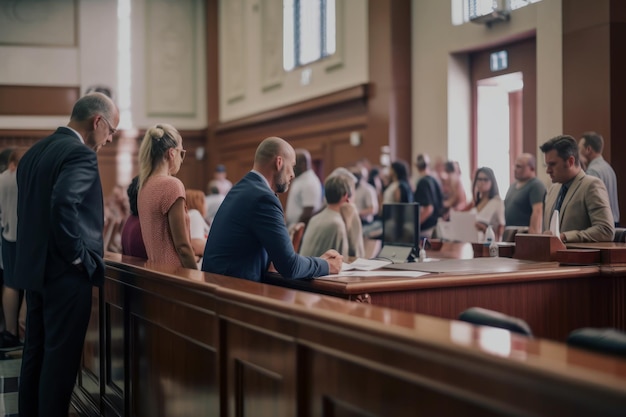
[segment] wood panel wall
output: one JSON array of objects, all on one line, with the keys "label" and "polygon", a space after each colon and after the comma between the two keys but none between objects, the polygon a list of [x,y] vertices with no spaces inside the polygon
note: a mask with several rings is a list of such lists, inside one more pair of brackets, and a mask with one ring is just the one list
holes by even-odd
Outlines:
[{"label": "wood panel wall", "polygon": [[[217,151],[230,176],[234,180],[243,177],[251,168],[256,148],[263,139],[269,136],[279,136],[291,143],[296,148],[307,148],[311,153],[312,159],[318,162],[323,174],[328,174],[333,168],[355,162],[361,155],[361,149],[354,148],[349,145],[349,136],[351,131],[357,131],[362,134],[367,126],[367,114],[368,86],[363,85],[298,104],[269,112],[263,115],[257,115],[247,119],[220,125],[216,131]],[[372,148],[370,152],[376,151],[376,145],[365,141],[361,148]]]},{"label": "wood panel wall", "polygon": [[0,85],[0,115],[21,116],[69,116],[71,113],[73,105],[81,95],[78,87],[36,86]]},{"label": "wood panel wall", "polygon": [[[626,41],[626,3],[619,0],[563,0],[563,131],[579,139],[584,131],[595,131],[601,134],[605,140],[604,158],[613,166],[617,177],[619,202],[622,212],[626,210],[626,166],[620,163],[626,151],[626,103],[623,98],[626,93],[626,58],[621,47]],[[621,214],[621,224],[626,214]]]},{"label": "wood panel wall", "polygon": [[570,349],[556,343],[529,339],[497,329],[496,334],[467,324],[428,317],[181,268],[159,267],[131,258],[108,254],[105,289],[94,292],[95,300],[80,379],[72,399],[83,416],[111,415],[128,417],[151,416],[247,416],[290,417],[455,415],[486,416],[620,415],[626,407],[626,361]]}]

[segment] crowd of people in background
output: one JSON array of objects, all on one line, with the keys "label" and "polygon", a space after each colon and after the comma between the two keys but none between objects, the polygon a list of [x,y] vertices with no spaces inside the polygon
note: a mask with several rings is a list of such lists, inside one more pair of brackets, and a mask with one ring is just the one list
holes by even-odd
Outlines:
[{"label": "crowd of people in background", "polygon": [[[450,219],[450,212],[475,212],[476,241],[482,240],[489,225],[493,229],[496,240],[511,239],[516,232],[540,233],[544,231],[544,204],[547,188],[537,177],[537,163],[534,155],[526,152],[517,156],[513,172],[515,179],[509,186],[505,194],[501,194],[496,175],[490,167],[480,167],[474,172],[470,192],[466,192],[463,175],[458,162],[437,158],[433,164],[428,154],[419,154],[413,166],[415,174],[411,175],[411,164],[399,159],[386,166],[375,166],[363,158],[340,170],[342,175],[329,174],[324,183],[320,179],[321,175],[314,170],[310,152],[304,148],[295,149],[294,178],[290,185],[285,211],[285,221],[291,238],[296,228],[306,230],[296,251],[307,256],[318,256],[330,247],[345,256],[373,257],[380,248],[381,224],[379,220],[383,204],[417,202],[420,206],[420,238],[446,238],[437,225]],[[189,240],[176,245],[190,246],[196,265],[200,266],[211,227],[219,208],[233,185],[227,177],[225,165],[216,166],[213,177],[207,185],[206,194],[199,190],[185,190],[184,204],[189,222]],[[124,194],[122,187],[116,186],[105,201],[105,249],[148,258],[143,246],[138,249],[137,238],[131,243],[127,235],[125,246],[121,234],[130,218],[129,229],[138,228],[137,204],[132,202],[139,187],[136,178]],[[601,136],[593,132],[584,133],[578,143],[580,165],[591,175],[601,178],[607,189],[615,226],[620,222],[615,175],[610,166],[601,156],[603,141]],[[187,249],[171,251],[182,261],[187,256],[186,265],[191,266],[191,256],[185,254]],[[177,164],[169,162],[169,173],[175,172]],[[178,195],[182,196],[184,187],[180,183]],[[172,161],[177,154],[172,150]]]}]

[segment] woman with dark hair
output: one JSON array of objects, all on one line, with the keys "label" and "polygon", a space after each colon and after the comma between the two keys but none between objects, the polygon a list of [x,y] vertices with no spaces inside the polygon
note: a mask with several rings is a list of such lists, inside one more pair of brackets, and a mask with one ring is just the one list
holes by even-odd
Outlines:
[{"label": "woman with dark hair", "polygon": [[505,227],[504,206],[504,202],[500,197],[497,183],[493,169],[486,167],[482,167],[476,171],[472,187],[474,195],[473,207],[476,209],[476,229],[483,234],[487,229],[491,225],[495,235],[496,241],[500,241]]},{"label": "woman with dark hair", "polygon": [[383,204],[388,203],[404,203],[413,202],[413,193],[408,181],[409,171],[406,162],[398,160],[391,164],[390,171],[390,182],[383,194]]},{"label": "woman with dark hair", "polygon": [[137,257],[144,259],[148,259],[145,246],[142,238],[141,229],[137,206],[137,197],[139,189],[139,176],[135,176],[132,180],[127,189],[127,193],[129,200],[130,214],[124,223],[121,234],[121,240],[122,254]]}]

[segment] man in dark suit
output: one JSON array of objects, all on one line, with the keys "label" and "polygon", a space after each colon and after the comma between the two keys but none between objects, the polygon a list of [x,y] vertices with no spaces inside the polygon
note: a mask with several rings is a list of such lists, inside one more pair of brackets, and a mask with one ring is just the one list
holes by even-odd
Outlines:
[{"label": "man in dark suit", "polygon": [[580,164],[578,144],[572,136],[562,135],[551,139],[539,147],[544,154],[547,173],[550,177],[553,184],[549,189],[545,198],[543,222],[544,231],[550,230],[551,219],[555,211],[559,212],[559,223],[560,239],[564,242],[593,242],[612,241],[614,234],[614,224],[607,191],[603,182],[598,178],[585,174]]},{"label": "man in dark suit", "polygon": [[340,272],[343,257],[334,250],[329,250],[320,257],[304,257],[295,253],[286,227],[282,205],[276,194],[286,192],[294,175],[294,168],[296,157],[294,149],[283,138],[271,137],[265,139],[257,148],[252,170],[230,190],[220,207],[213,221],[206,245],[203,259],[202,270],[256,281],[260,281],[271,262],[277,271],[285,278],[309,278]]},{"label": "man in dark suit", "polygon": [[101,93],[90,93],[75,103],[68,127],[60,127],[50,136],[38,142],[22,157],[17,170],[18,196],[18,219],[15,273],[20,279],[17,285],[26,291],[27,307],[26,333],[19,387],[19,413],[21,417],[40,416],[67,416],[70,399],[80,363],[84,340],[91,312],[92,285],[101,286],[104,280],[103,243],[103,197],[96,152],[113,138],[119,119],[119,111],[111,99]]}]

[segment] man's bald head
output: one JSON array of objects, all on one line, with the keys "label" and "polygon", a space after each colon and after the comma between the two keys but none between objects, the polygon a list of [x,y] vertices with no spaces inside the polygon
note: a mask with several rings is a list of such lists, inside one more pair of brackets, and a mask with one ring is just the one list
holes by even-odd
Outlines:
[{"label": "man's bald head", "polygon": [[536,169],[536,161],[535,156],[529,153],[522,153],[518,158],[521,162],[526,163],[534,172]]},{"label": "man's bald head", "polygon": [[308,170],[311,169],[312,164],[311,163],[311,156],[308,150],[301,148],[295,149],[296,160],[295,173],[296,177]]},{"label": "man's bald head", "polygon": [[260,166],[266,166],[274,161],[277,156],[285,157],[289,154],[293,154],[294,151],[290,144],[283,139],[278,137],[268,137],[262,141],[260,145],[257,148],[255,155],[254,164]]},{"label": "man's bald head", "polygon": [[96,92],[90,93],[82,97],[74,104],[71,116],[71,120],[77,122],[82,122],[87,121],[94,117],[94,116],[101,115],[111,122],[115,121],[118,117],[118,111],[116,106],[110,98],[104,94]]},{"label": "man's bald head", "polygon": [[516,180],[519,181],[524,182],[536,176],[536,160],[533,154],[527,153],[523,153],[516,158],[514,174]]},{"label": "man's bald head", "polygon": [[294,149],[290,144],[281,138],[277,137],[268,137],[261,142],[256,151],[253,169],[263,175],[267,180],[273,190],[277,193],[282,193],[287,191],[290,183],[294,176],[294,167],[296,158]]}]

